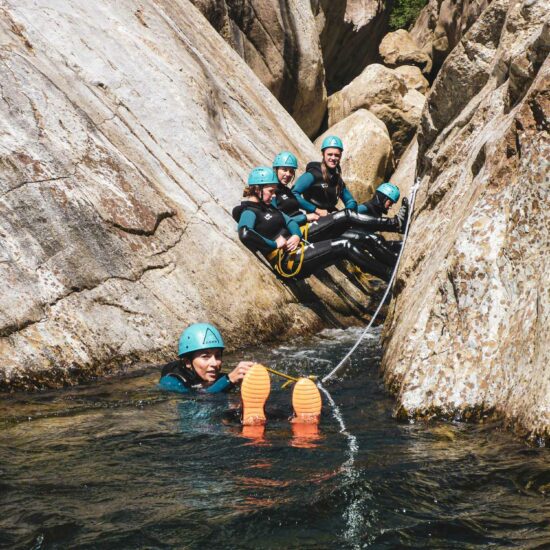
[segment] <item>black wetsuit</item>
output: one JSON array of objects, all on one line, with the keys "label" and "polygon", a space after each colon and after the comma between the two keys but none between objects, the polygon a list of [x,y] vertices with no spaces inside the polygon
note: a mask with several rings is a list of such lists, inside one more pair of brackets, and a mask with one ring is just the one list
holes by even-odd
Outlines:
[{"label": "black wetsuit", "polygon": [[[397,256],[393,250],[382,237],[373,233],[377,231],[398,232],[400,228],[399,221],[395,218],[384,217],[380,214],[374,214],[375,208],[369,208],[365,202],[365,211],[370,213],[360,213],[348,208],[338,211],[334,211],[316,221],[309,223],[305,237],[308,242],[319,242],[325,240],[331,240],[339,238],[346,238],[357,244],[359,248],[367,249],[376,259],[391,267],[395,264]],[[300,225],[307,223],[306,215],[300,211],[300,204],[294,195],[285,187],[280,185],[272,201],[273,205],[290,217]]]},{"label": "black wetsuit", "polygon": [[239,238],[247,248],[254,252],[261,252],[281,276],[288,276],[292,273],[291,278],[305,278],[317,271],[344,259],[350,261],[365,271],[387,281],[391,275],[391,269],[377,261],[369,254],[360,250],[347,239],[323,240],[309,245],[299,246],[297,250],[293,252],[278,251],[275,240],[280,236],[287,238],[293,234],[303,238],[297,222],[272,206],[252,201],[244,201],[233,209],[233,217],[238,223]]},{"label": "black wetsuit", "polygon": [[339,172],[335,170],[328,171],[329,179],[328,183],[324,181],[320,162],[309,162],[306,168],[306,172],[299,177],[292,189],[292,192],[298,201],[301,208],[310,214],[318,208],[331,212],[335,211],[338,200],[342,200],[344,204],[345,208],[356,210],[358,205],[343,181]]}]

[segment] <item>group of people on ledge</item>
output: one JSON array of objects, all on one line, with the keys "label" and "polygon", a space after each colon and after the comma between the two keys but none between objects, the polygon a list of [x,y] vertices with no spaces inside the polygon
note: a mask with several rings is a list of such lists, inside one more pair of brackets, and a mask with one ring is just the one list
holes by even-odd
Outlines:
[{"label": "group of people on ledge", "polygon": [[[392,218],[385,216],[390,207],[400,199],[399,189],[391,183],[381,183],[370,201],[359,205],[342,180],[340,163],[344,149],[342,141],[336,136],[327,136],[321,144],[322,161],[308,163],[306,170],[291,188],[299,165],[296,156],[287,150],[276,155],[271,167],[256,167],[250,173],[241,204],[233,209],[233,217],[237,221],[240,241],[252,251],[261,253],[280,276],[286,278],[304,278],[341,260],[348,260],[365,271],[388,282],[398,257],[401,241],[386,241],[377,231],[403,233],[408,219],[408,201],[404,197],[398,214]],[[211,393],[227,392],[241,385],[242,425],[265,425],[265,404],[270,392],[270,378],[267,368],[251,361],[241,361],[230,372],[222,373],[222,356],[225,346],[220,332],[212,324],[198,323],[190,326],[180,335],[177,359],[163,368],[159,385],[161,389],[185,394],[200,391]],[[321,413],[322,401],[318,388],[312,380],[300,377],[293,389],[291,422],[295,424],[317,424]],[[340,211],[336,207],[340,200],[344,206]]]},{"label": "group of people on ledge", "polygon": [[[382,183],[376,190],[372,199],[362,204],[357,203],[342,179],[340,163],[344,148],[341,139],[336,136],[328,136],[321,142],[322,161],[308,163],[305,171],[292,186],[298,167],[297,157],[287,150],[276,155],[272,167],[256,167],[250,173],[241,204],[234,208],[232,214],[238,225],[240,241],[253,252],[262,254],[281,277],[297,279],[306,277],[341,260],[348,260],[362,270],[386,281],[390,279],[401,245],[401,240],[388,241],[375,233],[379,231],[403,233],[408,217],[408,200],[403,198],[401,208],[395,217],[386,217],[389,208],[400,199],[399,188],[391,183]],[[343,209],[337,210],[339,200],[345,205]]]}]

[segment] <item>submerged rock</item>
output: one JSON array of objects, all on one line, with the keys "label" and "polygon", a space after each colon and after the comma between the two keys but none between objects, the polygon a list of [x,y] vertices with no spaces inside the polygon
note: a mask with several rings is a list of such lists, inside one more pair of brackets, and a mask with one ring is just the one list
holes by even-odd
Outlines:
[{"label": "submerged rock", "polygon": [[[172,359],[179,332],[186,323],[208,320],[217,324],[232,347],[271,337],[358,319],[366,311],[356,306],[366,300],[358,287],[333,273],[325,293],[330,302],[318,302],[316,287],[303,283],[298,288],[285,286],[238,241],[230,210],[240,200],[243,184],[251,166],[269,163],[278,150],[290,148],[304,161],[317,154],[310,141],[249,68],[187,0],[99,1],[91,3],[74,0],[4,1],[0,23],[2,100],[0,104],[0,281],[0,388],[25,388],[67,384],[135,362]],[[333,310],[330,299],[335,293],[351,297],[337,301]]]},{"label": "submerged rock", "polygon": [[419,142],[419,172],[422,180],[409,239],[397,282],[396,293],[386,324],[383,366],[387,383],[395,390],[401,412],[411,416],[435,413],[451,417],[474,411],[495,411],[528,433],[550,436],[550,293],[548,239],[550,228],[550,135],[550,51],[549,14],[545,0],[517,2],[494,0],[448,57],[435,82],[424,111]]}]

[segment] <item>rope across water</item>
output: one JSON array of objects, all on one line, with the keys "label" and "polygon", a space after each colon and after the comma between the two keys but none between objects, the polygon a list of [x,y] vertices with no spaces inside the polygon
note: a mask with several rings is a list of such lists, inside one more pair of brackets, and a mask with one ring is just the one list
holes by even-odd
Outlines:
[{"label": "rope across water", "polygon": [[339,363],[326,375],[321,380],[322,384],[326,382],[336,375],[343,367],[346,362],[351,356],[363,340],[374,323],[393,285],[405,246],[409,232],[410,222],[414,208],[416,193],[420,183],[420,179],[418,177],[411,189],[410,204],[405,231],[403,239],[403,243],[390,279],[385,292],[374,314],[369,323],[354,345],[352,347]]}]

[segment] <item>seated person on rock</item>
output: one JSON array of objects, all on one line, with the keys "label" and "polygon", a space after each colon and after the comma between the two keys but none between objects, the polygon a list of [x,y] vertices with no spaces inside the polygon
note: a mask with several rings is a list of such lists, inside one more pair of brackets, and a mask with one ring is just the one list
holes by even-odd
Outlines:
[{"label": "seated person on rock", "polygon": [[233,217],[238,223],[239,239],[253,252],[260,252],[279,275],[285,278],[304,278],[341,260],[348,260],[364,271],[382,279],[388,281],[391,275],[391,268],[375,259],[367,252],[360,250],[345,238],[321,240],[314,244],[306,243],[302,238],[302,234],[297,222],[270,204],[279,184],[275,170],[267,167],[258,167],[251,171],[248,180],[248,185],[243,194],[246,200],[233,209]]},{"label": "seated person on rock", "polygon": [[[349,239],[360,248],[368,250],[376,259],[391,267],[395,264],[396,256],[394,249],[386,245],[386,241],[381,237],[373,233],[377,231],[396,232],[403,232],[408,214],[408,202],[404,199],[403,204],[397,216],[393,218],[382,217],[382,213],[387,213],[387,208],[375,214],[375,206],[382,191],[391,188],[391,199],[386,197],[390,202],[390,207],[399,197],[399,189],[391,184],[384,184],[379,187],[372,200],[361,207],[367,213],[359,213],[349,208],[340,211],[336,210],[321,216],[315,212],[305,214],[298,199],[294,193],[294,188],[291,193],[288,187],[294,178],[298,163],[297,158],[291,152],[283,151],[276,156],[273,162],[273,167],[276,172],[279,183],[271,204],[286,214],[299,224],[304,238],[309,242],[318,242],[322,240],[341,238]],[[340,145],[342,141],[334,141],[335,145]],[[398,198],[393,200],[396,193]],[[334,140],[339,139],[333,136]]]},{"label": "seated person on rock", "polygon": [[[223,351],[225,347],[223,339],[216,327],[207,323],[197,323],[186,328],[180,337],[178,345],[179,360],[166,364],[162,370],[159,387],[164,390],[187,394],[199,391],[210,393],[227,392],[242,384],[242,425],[262,425],[266,422],[265,405],[270,392],[270,379],[266,367],[250,361],[241,361],[228,375],[221,372]],[[322,403],[319,391],[311,379],[301,378],[295,384],[292,398],[293,410],[292,423],[318,423],[320,416]]]}]

